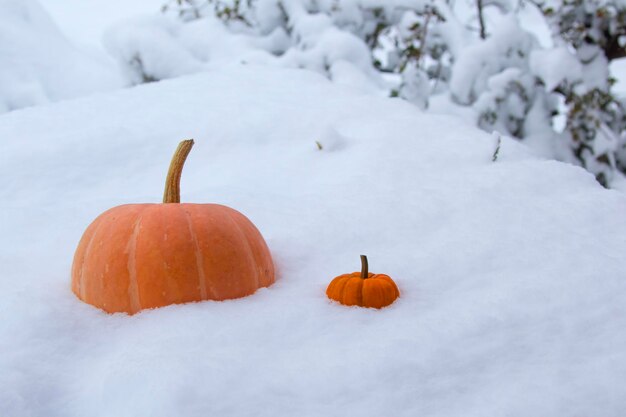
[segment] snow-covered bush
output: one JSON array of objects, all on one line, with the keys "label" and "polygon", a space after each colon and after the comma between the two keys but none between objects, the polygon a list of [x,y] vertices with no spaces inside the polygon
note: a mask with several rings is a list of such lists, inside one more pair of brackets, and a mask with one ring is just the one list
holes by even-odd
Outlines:
[{"label": "snow-covered bush", "polygon": [[123,78],[115,64],[107,61],[103,62],[97,58],[79,50],[64,37],[36,0],[0,0],[0,113],[25,107],[121,87],[124,85]]},{"label": "snow-covered bush", "polygon": [[[439,0],[171,0],[163,7],[165,14],[160,17],[123,24],[110,31],[106,38],[107,47],[124,64],[135,83],[162,79],[207,69],[227,62],[272,65],[309,69],[325,75],[334,82],[365,91],[402,97],[426,110],[433,95],[449,96],[448,109],[454,106],[471,107],[477,126],[526,140],[550,156],[580,164],[595,174],[601,183],[608,185],[615,170],[626,171],[626,140],[622,133],[626,124],[624,106],[612,94],[607,62],[625,55],[626,5],[622,0],[507,0],[455,2]],[[532,8],[553,32],[548,46],[544,45],[524,25],[520,16],[525,7]],[[538,138],[547,143],[537,147]]]},{"label": "snow-covered bush", "polygon": [[409,100],[422,108],[428,107],[428,99],[430,95],[446,90],[454,54],[458,48],[459,35],[463,30],[446,4],[442,2],[429,2],[410,10],[397,9],[398,19],[379,22],[377,26],[378,30],[374,33],[372,46],[375,65],[379,70],[400,75],[401,84],[391,93]]},{"label": "snow-covered bush", "polygon": [[548,91],[560,96],[565,104],[566,128],[564,133],[572,153],[578,162],[592,172],[602,185],[609,185],[616,169],[626,173],[626,107],[611,91],[612,81],[609,74],[608,64],[610,60],[626,56],[626,2],[619,0],[547,0],[538,3],[551,26],[555,43],[560,48],[559,61],[553,60],[554,68],[547,69],[544,61],[543,71],[538,71],[538,75],[543,81]]},{"label": "snow-covered bush", "polygon": [[543,91],[537,87],[535,79],[529,73],[514,67],[510,67],[488,78],[486,89],[480,95],[472,107],[478,111],[478,126],[485,130],[503,132],[515,137],[522,138],[526,137],[527,123],[529,113],[538,99],[544,99]]},{"label": "snow-covered bush", "polygon": [[532,51],[538,47],[538,43],[532,35],[521,28],[516,17],[512,13],[495,25],[489,37],[478,41],[462,50],[452,68],[452,75],[450,83],[450,93],[453,100],[460,105],[470,105],[476,110],[478,126],[489,131],[496,130],[520,138],[524,138],[527,116],[537,99],[543,99],[542,91],[530,71],[529,60]]},{"label": "snow-covered bush", "polygon": [[[456,45],[466,39],[463,27],[444,0],[366,0],[298,0],[294,1],[272,0],[243,1],[233,0],[174,0],[164,4],[165,18],[155,19],[146,27],[146,20],[119,26],[108,33],[106,42],[110,51],[133,73],[134,82],[165,78],[205,68],[206,64],[229,60],[270,63],[289,67],[304,68],[323,73],[334,81],[367,90],[402,96],[425,108],[430,94],[446,90],[453,53],[461,47]],[[170,51],[170,45],[186,51],[173,53],[178,57],[160,65],[156,57],[165,49]],[[238,47],[228,48],[229,54],[221,54],[217,41],[228,43],[233,37],[240,40]],[[213,41],[201,39],[200,35],[211,35]],[[189,65],[188,53],[195,60],[194,65]],[[203,45],[205,52],[200,54],[198,45]],[[194,26],[202,26],[204,30],[194,30]],[[144,39],[152,39],[152,44],[145,43]],[[195,47],[189,40],[195,36]],[[167,68],[173,64],[177,69]]]},{"label": "snow-covered bush", "polygon": [[174,11],[182,20],[187,21],[198,19],[209,14],[215,15],[226,22],[238,20],[249,25],[249,23],[244,15],[244,11],[248,10],[251,1],[247,1],[241,2],[241,0],[226,1],[218,0],[170,0],[161,7],[162,12]]}]

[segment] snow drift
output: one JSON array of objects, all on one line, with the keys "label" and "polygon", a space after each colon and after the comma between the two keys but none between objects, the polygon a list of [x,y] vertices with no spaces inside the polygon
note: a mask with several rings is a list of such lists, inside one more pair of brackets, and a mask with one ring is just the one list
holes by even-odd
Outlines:
[{"label": "snow drift", "polygon": [[114,63],[86,53],[78,49],[64,38],[47,14],[35,0],[0,0],[0,87],[0,113],[21,108],[113,89],[120,88],[125,84],[121,72]]},{"label": "snow drift", "polygon": [[[574,416],[603,417],[620,415],[626,407],[626,363],[625,195],[599,187],[592,175],[577,167],[533,157],[522,145],[504,137],[496,162],[491,162],[497,145],[492,137],[452,117],[425,115],[406,102],[357,94],[310,72],[238,64],[227,68],[102,95],[9,113],[0,119],[0,158],[0,176],[4,178],[0,230],[0,406],[3,416],[346,416]],[[279,276],[276,284],[243,299],[172,306],[130,316],[108,315],[76,299],[69,289],[69,272],[74,249],[86,225],[107,208],[128,202],[159,202],[170,154],[181,138],[197,139],[182,178],[182,201],[222,203],[239,209],[259,227],[273,252]],[[400,286],[401,298],[384,310],[349,308],[329,302],[323,291],[334,275],[359,269],[359,254],[369,255],[371,271],[388,273]]]}]

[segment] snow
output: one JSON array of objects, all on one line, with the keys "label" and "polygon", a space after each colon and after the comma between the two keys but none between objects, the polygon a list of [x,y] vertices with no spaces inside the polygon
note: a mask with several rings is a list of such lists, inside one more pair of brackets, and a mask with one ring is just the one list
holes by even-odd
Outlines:
[{"label": "snow", "polygon": [[9,0],[0,0],[0,71],[0,113],[24,107],[121,88],[125,83],[120,71],[113,62],[85,52],[77,48],[64,37],[47,14],[36,1],[26,0],[17,2]]},{"label": "snow", "polygon": [[[0,176],[4,179],[0,226],[0,406],[3,416],[345,416],[581,416],[619,416],[626,407],[625,267],[626,195],[601,188],[582,168],[534,157],[522,144],[504,136],[496,163],[491,161],[497,145],[493,137],[454,117],[423,114],[407,102],[364,94],[307,71],[235,64],[205,72],[104,94],[0,115]],[[118,204],[159,201],[169,160],[179,140],[190,137],[197,139],[182,176],[182,201],[223,203],[244,212],[265,235],[279,272],[276,284],[244,299],[172,306],[131,315],[108,315],[79,301],[69,289],[69,272],[74,249],[85,227],[101,212]],[[360,253],[369,255],[371,272],[386,272],[396,280],[402,297],[383,310],[349,308],[330,302],[323,292],[333,276],[358,269]]]},{"label": "snow", "polygon": [[586,88],[585,92],[595,88],[605,90],[607,89],[607,82],[610,73],[608,64],[608,60],[602,51],[598,46],[584,46],[577,49],[577,54],[581,62],[585,62],[585,68],[583,72],[583,81]]},{"label": "snow", "polygon": [[104,37],[104,44],[108,51],[119,60],[123,67],[128,69],[128,77],[136,84],[143,82],[175,77],[204,70],[204,64],[189,51],[182,47],[175,37],[180,31],[180,24],[172,19],[165,16],[151,16],[131,19],[114,26]]},{"label": "snow", "polygon": [[[294,68],[304,68],[325,74],[340,84],[348,85],[360,90],[381,94],[383,83],[373,67],[370,52],[365,43],[352,33],[335,27],[329,16],[322,13],[309,14],[300,2],[285,3],[284,8],[289,14],[289,26],[292,33],[288,35],[280,20],[280,10],[274,1],[264,1],[259,4],[260,34],[240,32],[227,27],[221,20],[210,15],[196,20],[183,22],[169,15],[151,16],[122,20],[109,28],[105,33],[104,41],[106,48],[127,71],[132,82],[138,83],[144,80],[159,80],[207,70],[235,63],[257,63]],[[352,81],[346,74],[357,78]]]},{"label": "snow", "polygon": [[492,37],[480,42],[468,46],[461,51],[454,66],[450,83],[450,91],[456,102],[463,104],[472,104],[480,92],[485,90],[485,86],[489,84],[489,78],[505,69],[514,67],[521,68],[525,67],[525,58],[536,43],[536,39],[530,34],[522,30],[519,26],[516,18],[512,16],[501,20],[494,27]]},{"label": "snow", "polygon": [[545,48],[551,48],[553,45],[553,41],[551,35],[549,26],[537,4],[530,2],[524,2],[519,4],[519,22],[521,27],[534,35],[541,46]]},{"label": "snow", "polygon": [[160,80],[208,70],[213,67],[243,62],[271,64],[276,60],[275,53],[282,52],[287,49],[289,41],[286,34],[279,29],[259,38],[244,34],[231,34],[219,19],[210,17],[187,22],[182,22],[169,15],[146,15],[122,20],[108,28],[104,34],[103,41],[106,49],[126,71],[129,79],[136,84],[146,80]]},{"label": "snow", "polygon": [[561,46],[556,48],[532,51],[530,55],[530,66],[532,73],[544,82],[547,91],[552,91],[562,83],[569,85],[573,85],[582,82],[583,74],[583,70],[582,65],[579,61],[573,54],[569,52],[565,46]]},{"label": "snow", "polygon": [[102,35],[107,28],[130,16],[152,14],[158,14],[160,7],[167,1],[163,0],[135,0],[131,1],[121,0],[92,0],[88,1],[78,0],[37,0],[50,15],[66,37],[75,41],[81,46],[103,52],[101,41]]},{"label": "snow", "polygon": [[626,59],[624,58],[612,61],[610,67],[612,77],[616,78],[616,83],[613,88],[616,95],[622,97],[626,97]]},{"label": "snow", "polygon": [[[470,44],[473,7],[464,1],[441,10],[447,20],[431,32],[432,38],[443,37],[456,58],[450,88],[456,100],[474,106],[454,106],[447,93],[424,97],[424,86],[415,86],[413,101],[429,109],[429,114],[402,100],[382,97],[389,88],[373,68],[368,49],[359,37],[365,23],[361,7],[423,8],[425,0],[347,0],[329,15],[304,10],[305,3],[328,12],[336,3],[332,0],[282,2],[286,17],[275,0],[257,0],[259,32],[228,26],[212,16],[186,23],[157,11],[165,0],[21,1],[0,0],[0,63],[0,117],[0,170],[5,198],[0,204],[0,411],[1,417],[100,416],[395,416],[454,417],[515,416],[604,417],[621,415],[626,407],[626,316],[625,249],[626,177],[618,173],[610,191],[600,187],[591,174],[578,167],[544,159],[565,149],[549,122],[551,102],[541,94],[528,109],[509,86],[530,84],[528,69],[545,82],[548,92],[564,80],[582,81],[587,88],[606,79],[607,62],[596,58],[585,69],[569,52],[552,44],[548,27],[535,6],[525,5],[517,20],[501,12],[514,2],[494,2],[484,11],[491,38]],[[170,306],[133,315],[108,315],[78,300],[69,289],[73,253],[85,228],[98,214],[115,205],[159,201],[170,157],[179,140],[191,137],[197,140],[182,176],[182,201],[226,204],[246,214],[263,233],[272,251],[278,273],[277,283],[244,299]],[[359,254],[368,254],[371,271],[389,273],[399,285],[401,298],[383,310],[348,308],[329,301],[323,291],[334,276],[359,269]],[[502,112],[494,128],[504,133],[512,119],[525,117],[523,144],[498,133],[487,134],[475,128],[477,114],[484,109]],[[617,146],[613,136],[598,136],[596,153]],[[622,82],[625,59],[611,63],[611,72]],[[424,73],[412,67],[404,83]],[[174,78],[121,90],[133,83]],[[624,95],[624,82],[617,83],[616,93]]]}]

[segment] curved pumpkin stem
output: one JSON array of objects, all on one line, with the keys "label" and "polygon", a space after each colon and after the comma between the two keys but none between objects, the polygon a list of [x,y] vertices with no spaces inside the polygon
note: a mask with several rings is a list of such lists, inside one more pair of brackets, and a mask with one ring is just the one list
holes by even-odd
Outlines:
[{"label": "curved pumpkin stem", "polygon": [[184,140],[180,142],[172,158],[166,180],[163,198],[163,203],[180,203],[180,181],[184,164],[187,157],[194,143],[193,138],[188,140]]},{"label": "curved pumpkin stem", "polygon": [[369,275],[368,270],[368,261],[366,256],[364,255],[360,255],[361,261],[361,278],[363,279],[367,279]]}]

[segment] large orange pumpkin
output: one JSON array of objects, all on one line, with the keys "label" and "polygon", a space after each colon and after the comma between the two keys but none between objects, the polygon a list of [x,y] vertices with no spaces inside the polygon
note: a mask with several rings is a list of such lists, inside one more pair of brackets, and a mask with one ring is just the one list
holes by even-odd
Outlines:
[{"label": "large orange pumpkin", "polygon": [[274,268],[270,252],[261,234],[246,217],[234,209],[216,204],[180,204],[180,178],[184,162],[193,144],[192,139],[180,143],[172,160],[166,182],[163,204],[130,204],[115,207],[101,214],[86,230],[75,253],[72,269],[72,290],[82,300],[108,312],[124,312],[133,314],[143,309],[201,300],[223,300],[246,296],[274,282]]},{"label": "large orange pumpkin", "polygon": [[352,306],[354,305],[364,307],[381,308],[389,305],[395,301],[399,296],[399,291],[395,283],[388,275],[382,274],[375,274],[368,272],[368,263],[366,255],[361,255],[362,268],[360,272],[355,272],[341,275],[333,279],[327,288],[326,293],[329,298],[345,305]]}]

